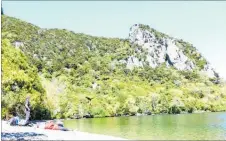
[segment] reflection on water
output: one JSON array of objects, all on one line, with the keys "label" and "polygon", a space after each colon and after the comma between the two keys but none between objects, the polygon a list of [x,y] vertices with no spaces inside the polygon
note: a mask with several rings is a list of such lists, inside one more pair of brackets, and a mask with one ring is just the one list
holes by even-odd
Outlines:
[{"label": "reflection on water", "polygon": [[102,118],[85,119],[75,120],[65,120],[65,126],[71,128],[77,129],[81,131],[103,134],[121,137],[129,139],[159,139],[166,140],[166,139],[170,140],[181,139],[185,140],[194,139],[226,139],[226,113],[204,113],[200,114],[193,114],[171,115],[159,115],[151,116],[129,117],[124,117]]}]

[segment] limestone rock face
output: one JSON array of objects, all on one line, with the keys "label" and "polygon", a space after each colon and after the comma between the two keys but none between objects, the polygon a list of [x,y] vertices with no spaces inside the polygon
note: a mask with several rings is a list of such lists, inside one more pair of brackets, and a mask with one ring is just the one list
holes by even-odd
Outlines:
[{"label": "limestone rock face", "polygon": [[212,78],[216,77],[220,77],[219,76],[215,71],[210,65],[209,63],[205,65],[203,70],[201,72],[205,73],[208,77]]},{"label": "limestone rock face", "polygon": [[166,60],[169,64],[173,66],[179,70],[192,70],[195,66],[193,62],[189,59],[188,58],[187,56],[183,54],[182,50],[179,49],[171,40],[167,40],[166,55],[167,56]]},{"label": "limestone rock face", "polygon": [[[145,26],[141,24],[134,24],[130,29],[129,36],[128,38],[131,45],[135,50],[135,54],[128,56],[126,60],[119,60],[119,62],[117,63],[126,64],[127,68],[131,70],[135,67],[143,67],[144,65],[148,65],[153,68],[155,68],[165,63],[167,67],[173,67],[177,69],[177,70],[186,71],[191,71],[198,67],[199,66],[195,63],[199,63],[193,59],[189,58],[189,56],[194,55],[200,55],[200,53],[194,48],[190,50],[190,54],[189,55],[185,53],[185,48],[187,47],[181,46],[181,40],[176,39],[162,33],[158,32],[153,29],[151,29],[148,27],[144,28]],[[205,63],[204,68],[199,68],[200,72],[206,75],[211,78],[219,78],[219,76],[213,68],[209,63]],[[203,56],[200,56],[199,58],[200,62],[204,60]],[[140,58],[136,57],[138,56],[143,56]]]},{"label": "limestone rock face", "polygon": [[127,68],[132,69],[133,69],[134,66],[139,67],[143,67],[143,63],[140,61],[139,60],[139,59],[133,56],[130,56],[128,59],[127,64]]},{"label": "limestone rock face", "polygon": [[[136,24],[130,28],[129,39],[129,40],[131,44],[135,44],[142,47],[143,49],[147,50],[146,60],[151,67],[154,68],[164,63],[165,63],[169,66],[172,66],[179,70],[191,70],[195,68],[195,64],[186,56],[178,46],[176,46],[174,39],[169,37],[164,37],[160,38],[158,37],[153,33],[147,30],[140,28],[141,24]],[[142,66],[142,62],[138,62],[137,60],[133,62],[132,63],[129,59],[128,63],[131,69],[132,67],[133,66]]]}]

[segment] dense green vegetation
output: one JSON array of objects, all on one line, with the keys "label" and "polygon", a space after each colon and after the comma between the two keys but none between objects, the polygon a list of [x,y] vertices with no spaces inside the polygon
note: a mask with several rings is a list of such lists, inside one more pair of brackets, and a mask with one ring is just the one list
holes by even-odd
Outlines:
[{"label": "dense green vegetation", "polygon": [[28,60],[26,56],[19,50],[14,48],[7,39],[3,39],[2,42],[2,113],[3,117],[7,116],[9,114],[15,114],[12,112],[16,112],[16,114],[22,115],[24,107],[24,100],[26,96],[30,93],[32,94],[31,105],[32,103],[32,118],[41,119],[43,119],[48,118],[49,114],[48,115],[48,110],[43,101],[45,99],[45,91],[42,87],[41,82],[40,84],[40,79],[37,74],[37,70],[35,67],[28,63]]},{"label": "dense green vegetation", "polygon": [[[92,117],[102,117],[128,115],[159,113],[168,113],[173,114],[185,112],[191,113],[198,110],[209,111],[226,111],[226,88],[224,84],[215,84],[198,72],[204,63],[198,62],[200,66],[192,72],[179,71],[172,68],[167,68],[163,65],[155,69],[146,66],[132,70],[127,70],[124,64],[116,63],[121,60],[127,60],[130,55],[136,55],[135,46],[131,45],[128,41],[124,39],[95,37],[83,34],[77,34],[67,30],[51,29],[42,29],[36,26],[8,16],[2,16],[2,28],[3,48],[2,52],[3,78],[3,82],[2,86],[3,92],[3,117],[7,113],[17,111],[12,109],[23,102],[25,94],[29,92],[34,99],[32,105],[38,105],[40,107],[32,110],[41,114],[50,112],[51,118],[69,118]],[[182,47],[195,62],[197,57],[190,53],[188,49],[195,49],[191,46],[187,47],[183,41]],[[17,91],[12,90],[11,85],[15,83],[19,85]],[[13,105],[7,100],[10,98],[14,99]],[[156,34],[160,36],[166,36],[160,33],[155,30]],[[33,114],[33,118],[40,118],[40,116]],[[42,118],[46,118],[50,115],[46,114],[46,116],[41,115]],[[14,73],[23,73],[20,75],[15,75]],[[18,58],[15,63],[14,58]]]}]

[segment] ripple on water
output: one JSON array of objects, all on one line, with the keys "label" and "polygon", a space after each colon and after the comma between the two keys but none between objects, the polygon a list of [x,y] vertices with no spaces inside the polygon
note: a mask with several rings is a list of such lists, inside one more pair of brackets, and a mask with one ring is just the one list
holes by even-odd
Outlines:
[{"label": "ripple on water", "polygon": [[65,126],[87,132],[116,136],[131,139],[159,139],[164,140],[169,139],[173,140],[177,139],[190,140],[194,139],[205,140],[221,139],[221,140],[226,138],[226,112],[222,113],[209,113],[193,114],[171,115],[160,115],[150,116],[128,117],[120,117],[91,119],[71,120],[65,121]]}]

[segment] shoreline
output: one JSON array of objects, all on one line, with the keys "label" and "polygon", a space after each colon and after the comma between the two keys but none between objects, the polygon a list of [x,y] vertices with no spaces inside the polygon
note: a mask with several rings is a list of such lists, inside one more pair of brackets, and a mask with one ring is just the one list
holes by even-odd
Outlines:
[{"label": "shoreline", "polygon": [[[89,117],[73,118],[57,119],[50,119],[53,120],[62,120],[60,121],[69,120],[73,120],[88,119],[103,118],[109,118],[124,117],[137,117],[148,116],[152,116],[167,115],[177,115],[192,114],[196,114],[211,113],[226,112],[226,111],[219,111],[215,112],[209,111],[203,111],[199,110],[201,111],[196,111],[192,113],[184,112],[177,114],[160,113],[154,114],[144,114],[128,115],[113,116],[101,117]],[[45,121],[49,121],[47,120],[42,120]]]},{"label": "shoreline", "polygon": [[[171,115],[184,115],[197,114],[212,113],[220,113],[224,112],[222,113],[226,112],[226,111],[219,111],[215,112],[207,111],[195,111],[197,112],[190,113],[186,112],[178,114],[170,114],[166,113],[154,114],[149,115],[145,114],[131,115],[125,115],[117,116],[101,117],[88,117],[76,118],[72,118],[58,119],[54,119],[38,120],[34,120],[30,121],[31,123],[36,124],[38,122],[42,123],[43,122],[51,121],[52,120],[56,120],[56,121],[58,120],[64,122],[62,121],[69,120],[76,120],[89,119],[104,118],[113,118],[128,117],[138,117],[151,116],[149,117],[156,116]],[[2,121],[5,121],[3,118]]]},{"label": "shoreline", "polygon": [[91,133],[84,132],[73,130],[75,131],[68,131],[50,130],[42,129],[34,127],[16,126],[11,126],[6,123],[7,122],[2,120],[1,122],[2,124],[1,140],[128,140],[118,137],[110,136],[106,135]]}]

